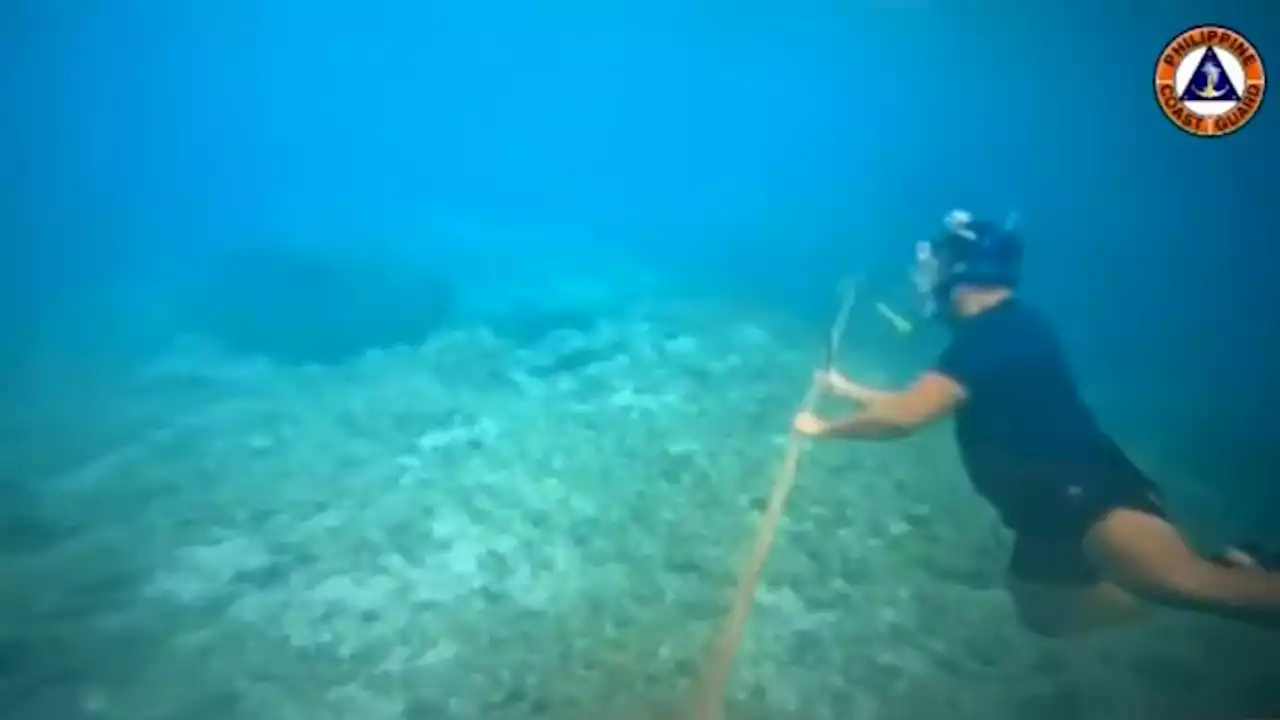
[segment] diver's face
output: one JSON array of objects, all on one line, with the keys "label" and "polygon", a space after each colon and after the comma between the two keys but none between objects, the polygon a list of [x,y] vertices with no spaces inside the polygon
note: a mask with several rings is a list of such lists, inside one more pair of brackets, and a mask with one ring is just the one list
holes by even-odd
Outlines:
[{"label": "diver's face", "polygon": [[920,300],[921,311],[924,316],[935,318],[948,326],[964,316],[960,295],[955,287],[948,288],[942,287],[950,284],[943,270],[943,260],[934,251],[932,243],[922,241],[916,245],[915,264],[912,271],[912,280]]},{"label": "diver's face", "polygon": [[915,263],[911,273],[911,279],[920,300],[922,314],[927,317],[947,312],[948,307],[939,307],[938,296],[936,289],[939,279],[939,264],[932,251],[930,243],[926,242],[921,242],[916,245]]}]

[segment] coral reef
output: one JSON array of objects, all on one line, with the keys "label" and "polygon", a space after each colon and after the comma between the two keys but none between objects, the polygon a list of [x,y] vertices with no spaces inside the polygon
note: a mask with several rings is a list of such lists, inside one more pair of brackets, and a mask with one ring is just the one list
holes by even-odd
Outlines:
[{"label": "coral reef", "polygon": [[[523,334],[464,327],[328,368],[258,365],[253,382],[110,457],[41,484],[39,507],[58,507],[58,536],[0,554],[0,633],[0,715],[25,718],[146,718],[322,720],[532,719],[635,720],[677,717],[725,607],[739,560],[753,532],[788,422],[817,354],[821,331],[719,305],[670,301],[578,324]],[[1251,699],[1274,700],[1275,638],[1217,622],[1168,615],[1132,629],[1068,643],[1042,642],[1019,631],[999,584],[1008,539],[964,484],[944,429],[905,443],[826,446],[807,453],[784,528],[764,579],[731,689],[730,717],[746,720],[848,718],[1151,718],[1242,715]]]}]

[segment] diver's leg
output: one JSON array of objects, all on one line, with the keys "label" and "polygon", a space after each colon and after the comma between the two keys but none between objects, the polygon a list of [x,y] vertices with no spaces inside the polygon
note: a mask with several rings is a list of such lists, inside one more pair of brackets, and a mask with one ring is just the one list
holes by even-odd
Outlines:
[{"label": "diver's leg", "polygon": [[1029,631],[1045,637],[1059,637],[1107,627],[1141,618],[1145,605],[1134,595],[1111,583],[1106,582],[1084,553],[1080,535],[1074,534],[1042,536],[1019,535],[1015,540],[1008,566],[1007,583],[1019,621]]},{"label": "diver's leg", "polygon": [[1036,635],[1053,638],[1080,634],[1131,622],[1146,617],[1147,605],[1134,595],[1112,583],[1104,582],[1081,586],[1070,586],[1033,583],[1010,579],[1009,588],[1020,624]]},{"label": "diver's leg", "polygon": [[[1019,546],[1011,563],[1008,586],[1020,624],[1034,634],[1052,638],[1076,635],[1129,623],[1149,617],[1151,605],[1135,594],[1093,572],[1070,570],[1071,560],[1064,561],[1060,551],[1057,558]],[[1261,573],[1262,568],[1252,556],[1232,547],[1222,555],[1210,558],[1211,562],[1229,568]],[[1061,571],[1066,567],[1069,577],[1053,576]],[[1092,564],[1080,549],[1080,556],[1086,564]],[[1055,568],[1046,574],[1045,568]]]},{"label": "diver's leg", "polygon": [[1109,512],[1089,529],[1084,541],[1085,554],[1107,580],[1138,596],[1158,604],[1269,624],[1280,623],[1280,575],[1243,567],[1225,566],[1197,555],[1168,521],[1155,514],[1138,509],[1118,508]]}]

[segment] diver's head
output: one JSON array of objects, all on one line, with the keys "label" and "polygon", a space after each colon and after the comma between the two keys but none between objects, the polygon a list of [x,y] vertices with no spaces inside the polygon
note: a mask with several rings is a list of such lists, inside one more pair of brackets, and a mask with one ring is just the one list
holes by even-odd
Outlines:
[{"label": "diver's head", "polygon": [[1021,273],[1022,243],[1010,225],[974,219],[968,211],[954,210],[944,220],[944,230],[929,241],[918,243],[914,277],[917,288],[925,297],[926,314],[936,314],[951,318],[963,318],[977,314],[1007,298],[1017,288]]}]

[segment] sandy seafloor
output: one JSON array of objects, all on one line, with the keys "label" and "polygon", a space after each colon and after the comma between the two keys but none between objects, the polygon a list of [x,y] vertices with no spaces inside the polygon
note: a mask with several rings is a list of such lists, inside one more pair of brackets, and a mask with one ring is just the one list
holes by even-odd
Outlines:
[{"label": "sandy seafloor", "polygon": [[[160,388],[182,411],[9,499],[39,517],[7,541],[0,563],[0,716],[19,720],[427,720],[435,718],[556,718],[594,720],[678,717],[759,517],[793,412],[820,352],[812,331],[766,312],[707,302],[637,304],[589,329],[553,333],[535,343],[517,344],[480,328],[450,330],[418,347],[376,351],[342,368],[286,368],[182,353],[151,367],[139,387]],[[1009,539],[966,485],[945,427],[901,443],[824,445],[807,453],[782,536],[771,559],[731,688],[729,716],[744,719],[1234,718],[1280,709],[1280,636],[1213,620],[1159,614],[1140,626],[1079,640],[1043,641],[1018,629],[1000,583]],[[99,410],[70,434],[113,420]]]}]

